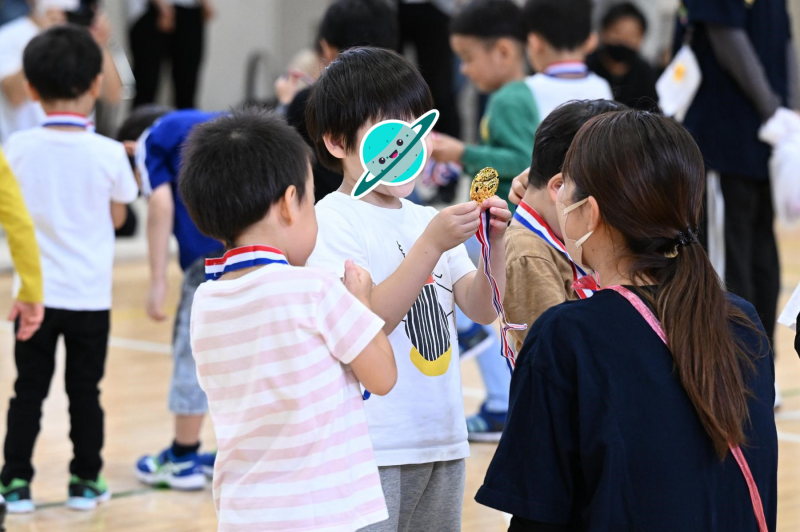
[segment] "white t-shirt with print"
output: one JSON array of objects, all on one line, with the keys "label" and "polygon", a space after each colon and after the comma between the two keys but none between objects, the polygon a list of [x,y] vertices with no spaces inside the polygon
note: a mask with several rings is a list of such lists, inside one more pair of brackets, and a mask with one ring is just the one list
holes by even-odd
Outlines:
[{"label": "white t-shirt with print", "polygon": [[610,86],[606,80],[592,72],[588,72],[587,76],[582,78],[563,78],[550,76],[540,73],[527,77],[525,81],[532,92],[539,111],[540,120],[544,120],[555,108],[571,100],[586,100],[603,99],[610,100],[614,99]]},{"label": "white t-shirt with print", "polygon": [[[460,278],[476,269],[463,244],[442,255],[412,309],[389,336],[397,363],[398,377],[394,389],[384,397],[373,395],[364,403],[377,463],[382,466],[425,463],[466,458],[469,454],[463,405],[453,286]],[[327,269],[343,278],[345,260],[350,259],[370,272],[374,283],[379,284],[394,273],[437,212],[434,208],[418,206],[404,199],[400,209],[381,208],[334,191],[316,204],[316,213],[319,229],[315,248],[307,265]]]},{"label": "white t-shirt with print", "polygon": [[127,204],[137,199],[138,189],[123,144],[89,131],[67,131],[37,127],[16,133],[9,138],[4,149],[10,166],[20,184],[26,204],[33,220],[40,251],[44,288],[44,303],[46,307],[74,310],[106,310],[111,308],[112,274],[115,235],[111,214],[111,202]]},{"label": "white t-shirt with print", "polygon": [[[21,71],[23,67],[23,52],[28,43],[40,32],[39,27],[27,16],[15,20],[0,27],[0,81]],[[41,123],[45,115],[39,103],[27,99],[18,106],[12,106],[1,89],[0,91],[0,143],[4,144],[12,133],[37,126]]]}]

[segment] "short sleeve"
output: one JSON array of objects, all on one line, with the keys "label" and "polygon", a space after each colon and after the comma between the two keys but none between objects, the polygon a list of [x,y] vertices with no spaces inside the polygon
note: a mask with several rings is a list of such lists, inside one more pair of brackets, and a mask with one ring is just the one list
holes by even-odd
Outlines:
[{"label": "short sleeve", "polygon": [[530,520],[556,524],[567,524],[571,521],[574,496],[579,475],[579,448],[577,428],[573,421],[577,415],[576,397],[572,393],[554,385],[530,361],[540,356],[552,358],[554,346],[551,340],[552,332],[540,325],[534,328],[524,346],[511,381],[509,412],[503,434],[482,486],[476,496],[477,502],[495,509]]},{"label": "short sleeve", "polygon": [[466,275],[476,270],[476,267],[469,257],[467,250],[464,244],[460,244],[447,252],[447,261],[453,286],[460,279]]},{"label": "short sleeve", "polygon": [[170,146],[162,141],[155,126],[139,144],[143,147],[143,152],[137,154],[136,159],[144,162],[138,166],[140,169],[144,169],[140,176],[144,193],[147,197],[159,186],[171,182],[176,179],[170,163]]},{"label": "short sleeve", "polygon": [[308,266],[321,268],[333,273],[340,279],[344,277],[344,264],[346,260],[351,259],[359,266],[370,271],[370,265],[365,247],[352,223],[341,213],[326,205],[318,205],[315,209],[318,227],[318,233],[315,247],[308,261]]},{"label": "short sleeve", "polygon": [[332,276],[326,277],[326,282],[323,288],[323,296],[317,307],[316,317],[318,330],[333,356],[344,364],[350,364],[383,328],[384,321],[376,315],[347,290],[342,282]]},{"label": "short sleeve", "polygon": [[747,4],[744,0],[684,0],[684,4],[687,10],[689,21],[692,23],[702,23],[735,28],[744,28],[746,23],[748,9]]},{"label": "short sleeve", "polygon": [[122,146],[120,146],[119,154],[116,158],[117,160],[115,164],[116,169],[111,194],[111,200],[116,203],[128,204],[134,201],[138,195],[138,188],[128,159]]}]

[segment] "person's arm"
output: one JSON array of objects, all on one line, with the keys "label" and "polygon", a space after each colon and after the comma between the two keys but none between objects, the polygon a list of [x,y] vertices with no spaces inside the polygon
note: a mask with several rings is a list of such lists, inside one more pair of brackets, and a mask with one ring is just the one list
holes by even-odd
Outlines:
[{"label": "person's arm", "polygon": [[[376,323],[376,330],[373,338],[356,356],[349,364],[355,375],[365,388],[376,395],[386,395],[395,385],[397,378],[397,370],[393,350],[386,334],[381,327],[380,319],[376,317],[369,323]],[[345,265],[345,274],[344,283],[348,291],[363,305],[365,310],[369,310],[371,305],[372,279],[367,271],[359,267],[352,261],[347,261]],[[363,330],[365,325],[358,326]]]},{"label": "person's arm", "polygon": [[524,170],[512,180],[511,190],[510,191],[508,201],[515,205],[519,205],[526,191],[529,180],[529,176],[530,166]]},{"label": "person's arm", "polygon": [[736,27],[728,27],[708,24],[706,28],[713,53],[724,70],[729,73],[757,110],[762,122],[767,121],[781,105],[780,97],[772,90],[763,67],[744,29]]},{"label": "person's arm", "polygon": [[19,71],[4,78],[0,82],[0,88],[11,106],[16,107],[25,102],[28,98],[26,87],[26,79],[22,70]]},{"label": "person's arm", "polygon": [[[485,324],[491,324],[498,318],[492,304],[493,290],[486,275],[481,271],[474,271],[455,282],[454,287],[454,295],[456,302],[466,316],[476,323]],[[512,216],[504,200],[495,196],[483,202],[481,206],[482,211],[489,208],[491,214],[490,229],[491,254],[490,261],[491,269],[500,294],[504,294],[506,288],[504,235]]]},{"label": "person's arm", "polygon": [[124,225],[127,218],[127,204],[119,203],[112,201],[110,206],[111,214],[113,225],[115,230],[120,229]]},{"label": "person's arm", "polygon": [[43,285],[39,253],[34,226],[25,204],[18,184],[2,153],[0,151],[0,224],[5,230],[15,269],[21,280],[21,288],[8,316],[9,321],[20,320],[16,338],[21,341],[28,340],[37,331],[43,320],[44,315],[43,298]]},{"label": "person's arm", "polygon": [[149,197],[148,202],[147,236],[148,242],[150,274],[150,284],[146,310],[149,317],[157,321],[166,319],[163,308],[167,290],[167,268],[169,256],[169,244],[174,222],[174,206],[172,190],[168,182],[158,186]]}]

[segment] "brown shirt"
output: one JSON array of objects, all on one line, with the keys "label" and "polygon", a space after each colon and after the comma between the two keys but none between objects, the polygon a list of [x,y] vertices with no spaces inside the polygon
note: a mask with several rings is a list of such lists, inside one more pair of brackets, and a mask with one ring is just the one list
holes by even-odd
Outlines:
[{"label": "brown shirt", "polygon": [[513,323],[528,325],[528,330],[510,332],[515,345],[515,351],[519,352],[530,328],[539,316],[551,307],[568,300],[579,299],[573,287],[573,273],[571,265],[565,254],[555,249],[547,242],[516,221],[510,225],[505,234],[506,266],[506,286],[503,303],[508,319]]}]

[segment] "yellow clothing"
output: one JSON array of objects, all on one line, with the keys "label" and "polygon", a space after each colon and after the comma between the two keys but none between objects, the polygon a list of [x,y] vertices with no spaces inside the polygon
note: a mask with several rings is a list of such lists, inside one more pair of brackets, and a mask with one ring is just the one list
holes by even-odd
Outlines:
[{"label": "yellow clothing", "polygon": [[43,285],[38,245],[36,239],[33,222],[25,205],[20,188],[4,156],[0,150],[0,222],[6,233],[14,265],[22,284],[17,299],[29,303],[41,303],[43,299]]}]

